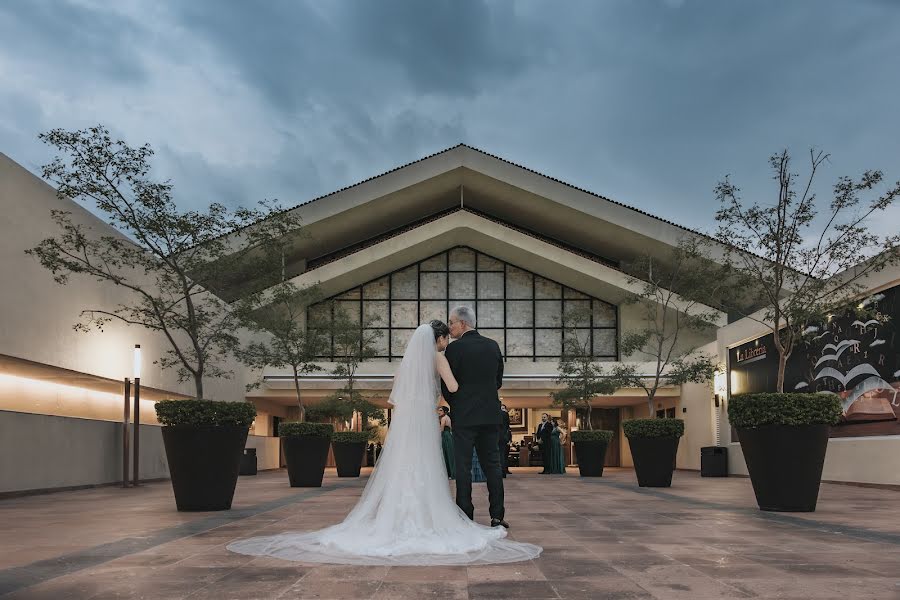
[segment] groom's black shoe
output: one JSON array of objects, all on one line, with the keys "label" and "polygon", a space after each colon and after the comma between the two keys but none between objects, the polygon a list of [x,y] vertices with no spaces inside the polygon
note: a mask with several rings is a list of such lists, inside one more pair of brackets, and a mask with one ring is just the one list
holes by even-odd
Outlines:
[{"label": "groom's black shoe", "polygon": [[509,525],[505,520],[499,519],[492,519],[491,522],[491,527],[496,527],[501,526],[507,529],[509,529]]}]

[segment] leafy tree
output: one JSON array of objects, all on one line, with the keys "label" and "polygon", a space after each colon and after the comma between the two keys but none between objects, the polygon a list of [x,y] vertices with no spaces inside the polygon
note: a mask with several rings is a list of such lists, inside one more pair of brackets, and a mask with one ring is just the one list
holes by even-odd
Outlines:
[{"label": "leafy tree", "polygon": [[643,327],[623,334],[620,346],[620,354],[627,356],[635,355],[644,357],[652,366],[652,372],[643,374],[635,364],[619,363],[612,370],[613,377],[623,386],[640,388],[646,395],[651,418],[655,415],[654,401],[659,388],[664,386],[706,382],[712,378],[716,363],[712,357],[698,353],[684,338],[691,332],[712,332],[722,314],[709,306],[720,306],[729,298],[731,275],[730,269],[717,264],[710,260],[706,252],[707,242],[692,238],[683,238],[673,250],[670,259],[664,263],[647,256],[638,259],[630,265],[631,283],[641,289],[627,298],[626,303],[636,304],[643,309]]},{"label": "leafy tree", "polygon": [[372,402],[372,398],[360,391],[357,386],[358,369],[362,363],[377,356],[376,342],[383,336],[381,330],[372,328],[378,324],[379,318],[364,315],[354,318],[338,303],[330,303],[328,312],[332,315],[326,326],[327,335],[333,341],[334,365],[331,373],[335,378],[343,381],[343,386],[317,406],[310,408],[310,412],[318,418],[325,418],[335,420],[349,420],[354,413],[360,413],[361,422],[368,426],[368,418],[372,416],[376,417],[383,412]]},{"label": "leafy tree", "polygon": [[[813,189],[817,173],[829,155],[810,150],[810,171],[804,179],[791,171],[791,159],[787,150],[770,157],[769,163],[777,183],[777,195],[772,204],[748,203],[741,198],[739,188],[727,177],[716,185],[715,192],[721,206],[716,215],[718,226],[716,237],[726,245],[727,256],[740,276],[741,284],[757,291],[763,299],[764,307],[759,313],[748,311],[743,315],[765,326],[773,335],[779,358],[776,392],[783,393],[786,362],[805,334],[828,320],[828,316],[851,306],[865,290],[864,278],[898,262],[900,235],[880,236],[869,229],[869,218],[886,212],[900,193],[900,181],[877,194],[884,178],[881,171],[865,171],[858,180],[843,176],[833,186],[832,197],[827,209],[820,209]],[[863,194],[871,197],[864,201]]]},{"label": "leafy tree", "polygon": [[583,410],[585,414],[585,429],[592,430],[591,419],[592,402],[595,397],[614,394],[618,387],[617,381],[606,375],[603,366],[597,362],[591,351],[590,330],[576,329],[577,324],[590,323],[590,310],[574,309],[566,312],[563,321],[563,344],[558,366],[558,376],[555,383],[566,386],[561,389],[551,393],[553,407],[575,408]]},{"label": "leafy tree", "polygon": [[[238,348],[239,316],[209,289],[233,274],[254,273],[256,250],[267,245],[284,243],[285,235],[299,227],[288,213],[282,213],[277,206],[262,201],[257,209],[238,208],[233,211],[216,202],[204,210],[179,210],[173,198],[173,184],[168,181],[156,181],[150,175],[153,152],[149,145],[133,148],[120,140],[113,140],[104,126],[76,131],[55,129],[38,137],[61,154],[42,169],[43,176],[57,186],[57,196],[91,204],[104,214],[109,225],[125,235],[99,233],[74,221],[69,211],[55,210],[51,213],[60,231],[28,251],[64,285],[75,274],[132,291],[131,299],[111,309],[89,308],[82,312],[82,321],[74,327],[79,330],[100,329],[111,320],[139,326],[164,335],[169,349],[156,361],[163,369],[176,368],[179,381],[193,380],[197,399],[204,398],[204,377],[229,377],[232,373],[219,365]],[[237,236],[226,235],[240,230]]]},{"label": "leafy tree", "polygon": [[[301,422],[306,420],[306,408],[300,386],[301,375],[324,371],[319,363],[326,352],[329,340],[321,329],[307,328],[306,317],[307,308],[320,298],[316,287],[300,288],[289,280],[284,280],[265,292],[265,306],[260,308],[259,301],[254,296],[239,302],[242,323],[250,330],[263,334],[265,339],[249,343],[238,351],[238,358],[251,368],[261,370],[267,367],[290,368]],[[260,386],[259,382],[248,385],[248,390]]]}]

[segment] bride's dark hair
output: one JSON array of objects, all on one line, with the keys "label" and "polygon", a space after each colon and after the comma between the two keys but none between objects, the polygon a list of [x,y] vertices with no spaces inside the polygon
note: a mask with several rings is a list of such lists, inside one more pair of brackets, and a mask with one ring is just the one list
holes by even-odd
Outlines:
[{"label": "bride's dark hair", "polygon": [[432,320],[430,323],[434,333],[435,341],[442,337],[450,336],[449,326],[442,321],[438,320]]}]

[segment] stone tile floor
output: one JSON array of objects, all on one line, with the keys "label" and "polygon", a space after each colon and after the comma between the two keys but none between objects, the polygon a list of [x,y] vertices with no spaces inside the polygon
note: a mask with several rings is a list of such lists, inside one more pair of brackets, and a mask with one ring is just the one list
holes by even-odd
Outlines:
[{"label": "stone tile floor", "polygon": [[[742,598],[829,599],[900,598],[900,492],[823,484],[817,513],[776,514],[757,511],[748,479],[705,479],[692,472],[676,472],[672,489],[638,489],[632,471],[612,469],[601,479],[580,479],[576,474],[546,477],[523,469],[506,480],[508,518],[513,538],[543,545],[544,555],[531,562],[498,566],[407,568],[308,565],[232,554],[224,546],[234,539],[265,533],[319,528],[341,520],[359,496],[366,479],[339,479],[329,472],[322,489],[291,489],[282,470],[239,479],[233,510],[219,513],[177,513],[167,481],[134,489],[106,488],[0,500],[0,600],[87,598],[207,599],[304,598],[451,598],[580,599],[609,598]],[[485,485],[476,485],[477,519],[485,521],[487,503]]]}]

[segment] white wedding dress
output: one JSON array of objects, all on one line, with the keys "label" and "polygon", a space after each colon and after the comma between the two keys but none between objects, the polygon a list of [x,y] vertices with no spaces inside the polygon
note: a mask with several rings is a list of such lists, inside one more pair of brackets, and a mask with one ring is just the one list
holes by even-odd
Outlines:
[{"label": "white wedding dress", "polygon": [[395,407],[383,452],[358,502],[342,523],[317,531],[285,533],[241,540],[228,545],[229,550],[243,554],[274,557],[302,562],[362,565],[461,565],[519,562],[537,557],[543,551],[539,546],[506,540],[507,531],[502,527],[493,528],[472,522],[456,505],[451,495],[442,454],[439,426],[435,413],[438,390],[435,362],[434,334],[430,325],[422,325],[414,333],[396,375],[390,401]]}]

